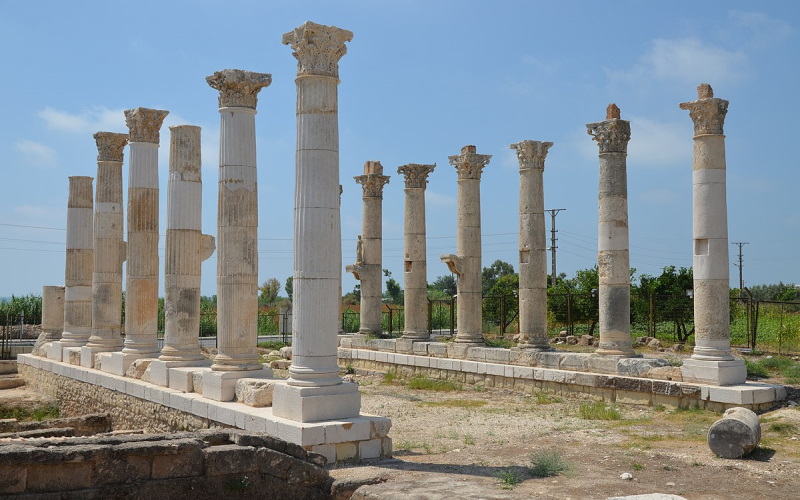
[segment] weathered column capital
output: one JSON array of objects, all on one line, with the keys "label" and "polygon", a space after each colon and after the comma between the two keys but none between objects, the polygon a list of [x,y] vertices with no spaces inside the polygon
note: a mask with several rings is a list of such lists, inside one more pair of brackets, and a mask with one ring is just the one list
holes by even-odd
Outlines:
[{"label": "weathered column capital", "polygon": [[96,132],[93,136],[96,141],[98,152],[97,161],[113,161],[122,162],[124,158],[124,148],[128,141],[128,134],[108,132]]},{"label": "weathered column capital", "polygon": [[607,153],[627,153],[627,145],[631,137],[630,126],[630,122],[625,120],[620,120],[620,109],[613,103],[607,107],[607,116],[605,121],[601,122],[587,124],[587,132],[598,144],[600,154]]},{"label": "weathered column capital", "polygon": [[293,55],[298,61],[298,76],[308,76],[312,75],[333,77],[338,79],[338,61],[348,52],[344,43],[351,41],[353,36],[353,32],[332,26],[325,26],[308,21],[301,26],[283,35],[282,44],[290,45],[293,50]]},{"label": "weathered column capital", "polygon": [[702,135],[723,135],[723,127],[729,101],[713,97],[713,90],[709,84],[705,83],[701,83],[697,88],[698,94],[698,100],[679,104],[680,109],[689,110],[691,118],[694,124],[694,132],[695,136]]},{"label": "weathered column capital", "polygon": [[127,126],[129,129],[129,142],[146,142],[159,144],[159,131],[164,119],[169,113],[169,111],[138,107],[124,111]]},{"label": "weathered column capital", "polygon": [[382,175],[383,168],[379,161],[367,161],[364,166],[365,175],[354,176],[356,183],[361,184],[363,189],[363,198],[382,198],[383,187],[389,183],[390,177]]},{"label": "weathered column capital", "polygon": [[254,72],[236,69],[225,69],[214,73],[206,78],[207,83],[213,88],[219,90],[219,107],[243,107],[255,109],[257,105],[257,95],[261,89],[270,85],[272,79],[271,74]]},{"label": "weathered column capital", "polygon": [[480,180],[481,176],[482,170],[490,161],[492,155],[484,155],[476,153],[476,146],[472,145],[462,147],[461,154],[448,157],[450,164],[455,166],[458,173],[459,180],[466,179],[471,179]]},{"label": "weathered column capital", "polygon": [[546,142],[529,140],[525,140],[518,143],[512,144],[509,147],[516,150],[517,155],[519,162],[520,170],[535,169],[543,171],[546,156],[549,148],[553,146],[553,142]]},{"label": "weathered column capital", "polygon": [[428,182],[428,175],[434,171],[436,164],[407,164],[399,167],[398,166],[397,173],[404,175],[405,185],[406,188],[425,188]]}]

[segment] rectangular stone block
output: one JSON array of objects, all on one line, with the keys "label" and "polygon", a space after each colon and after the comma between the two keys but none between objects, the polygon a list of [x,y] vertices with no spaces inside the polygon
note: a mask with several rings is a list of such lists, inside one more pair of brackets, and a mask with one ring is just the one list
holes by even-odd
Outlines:
[{"label": "rectangular stone block", "polygon": [[617,374],[617,365],[618,357],[606,356],[593,354],[588,357],[587,365],[587,369],[592,372],[607,374]]},{"label": "rectangular stone block", "polygon": [[490,363],[486,363],[486,373],[489,375],[499,376],[503,376],[505,372],[505,365]]},{"label": "rectangular stone block", "polygon": [[352,340],[354,340],[350,337],[344,336],[339,336],[339,347],[346,348],[351,348],[352,346]]},{"label": "rectangular stone block", "polygon": [[432,359],[426,356],[412,356],[414,366],[421,367],[426,367],[424,368],[430,367],[431,360]]},{"label": "rectangular stone block", "polygon": [[226,372],[209,370],[203,374],[203,386],[202,395],[207,398],[217,401],[232,401],[235,397],[235,389],[236,381],[241,378],[271,378],[273,374],[271,370],[265,368],[260,370]]},{"label": "rectangular stone block", "polygon": [[374,440],[360,441],[358,444],[358,458],[363,459],[380,458],[382,451],[382,439],[372,439]]},{"label": "rectangular stone block", "polygon": [[722,386],[742,384],[746,381],[746,368],[743,360],[723,361],[713,361],[695,360],[690,358],[683,361],[681,368],[681,372],[684,382],[690,382]]},{"label": "rectangular stone block", "polygon": [[108,357],[103,356],[101,367],[101,371],[121,376],[126,374],[127,370],[134,361],[143,357],[143,356],[136,354],[130,354],[119,352],[114,352]]},{"label": "rectangular stone block", "polygon": [[169,368],[168,383],[169,388],[188,393],[202,391],[202,384],[196,388],[194,384],[197,372],[211,372],[210,365],[209,367],[199,366],[190,366],[188,367],[181,367]]},{"label": "rectangular stone block", "polygon": [[577,371],[588,370],[588,365],[589,355],[578,353],[567,353],[563,355],[560,364],[560,369]]},{"label": "rectangular stone block", "polygon": [[518,378],[532,380],[534,377],[534,371],[533,367],[523,366],[513,366],[513,373],[515,378]]},{"label": "rectangular stone block", "polygon": [[60,362],[62,361],[62,352],[63,348],[60,341],[55,341],[50,343],[46,348],[46,353],[48,359]]},{"label": "rectangular stone block", "polygon": [[622,390],[616,390],[616,402],[624,404],[632,404],[647,405],[651,403],[652,399],[652,395],[649,393],[628,391]]},{"label": "rectangular stone block", "polygon": [[27,473],[27,465],[2,464],[0,467],[0,495],[5,495],[24,492],[26,487]]},{"label": "rectangular stone block", "polygon": [[478,373],[478,367],[479,363],[474,361],[469,361],[465,360],[461,362],[461,371],[468,373]]},{"label": "rectangular stone block", "polygon": [[559,368],[563,354],[558,352],[539,352],[535,354],[537,362],[537,366],[540,366],[544,368]]},{"label": "rectangular stone block", "polygon": [[447,343],[436,342],[434,343],[428,343],[428,353],[430,356],[434,356],[442,358],[447,356]]},{"label": "rectangular stone block", "polygon": [[348,442],[350,443],[338,443],[335,445],[336,449],[336,461],[340,461],[351,460],[357,458],[358,454],[358,448],[356,443]]},{"label": "rectangular stone block", "polygon": [[[466,359],[473,361],[477,361],[482,362],[487,360],[486,353],[489,349],[487,348],[474,347],[472,348],[466,348]],[[456,350],[460,352],[460,348]],[[456,356],[460,358],[462,356]]]},{"label": "rectangular stone block", "polygon": [[152,460],[152,479],[163,479],[183,477],[190,477],[202,475],[203,469],[204,455],[202,451],[199,447],[187,446],[180,449],[176,454],[160,455],[154,456]]},{"label": "rectangular stone block", "polygon": [[365,349],[367,346],[366,341],[366,336],[357,334],[352,336],[351,344],[352,348],[357,349]]},{"label": "rectangular stone block", "polygon": [[413,353],[414,345],[413,341],[409,339],[404,339],[400,338],[395,341],[395,346],[396,352],[408,354],[409,353]]},{"label": "rectangular stone block", "polygon": [[278,418],[276,420],[277,426],[277,430],[274,436],[283,440],[306,447],[325,443],[325,436],[324,423],[315,423],[309,424]]},{"label": "rectangular stone block", "polygon": [[58,464],[47,465],[31,464],[28,466],[26,483],[27,485],[26,491],[31,492],[63,492],[73,490],[88,488],[91,484],[91,472],[92,466],[91,462],[63,462]]},{"label": "rectangular stone block", "polygon": [[500,363],[511,363],[510,354],[511,354],[509,349],[499,348],[487,348],[483,350],[485,354],[487,362]]},{"label": "rectangular stone block", "polygon": [[414,342],[412,347],[413,351],[413,354],[421,356],[428,356],[428,350],[429,342]]},{"label": "rectangular stone block", "polygon": [[334,386],[316,387],[300,387],[285,385],[276,385],[273,394],[273,415],[298,422],[316,422],[337,419],[346,419],[359,416],[361,400],[357,384],[343,383]]},{"label": "rectangular stone block", "polygon": [[327,459],[328,463],[334,463],[336,459],[336,445],[332,444],[320,444],[318,445],[314,445],[310,447],[310,451],[322,455]]},{"label": "rectangular stone block", "polygon": [[342,421],[338,421],[326,422],[324,426],[325,434],[325,443],[337,443],[341,442],[369,440],[371,437],[372,427],[372,423],[369,419],[362,417],[355,417]]},{"label": "rectangular stone block", "polygon": [[235,445],[220,445],[208,447],[202,450],[205,461],[205,470],[207,476],[219,476],[223,475],[253,473],[257,472],[258,468],[255,448]]}]

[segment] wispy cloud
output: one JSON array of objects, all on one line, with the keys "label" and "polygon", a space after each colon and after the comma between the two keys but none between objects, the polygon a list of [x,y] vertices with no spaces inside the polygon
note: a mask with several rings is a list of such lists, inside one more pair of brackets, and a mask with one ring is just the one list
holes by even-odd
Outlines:
[{"label": "wispy cloud", "polygon": [[39,112],[38,116],[44,120],[47,127],[53,130],[71,133],[93,133],[98,131],[127,132],[125,124],[124,113],[123,109],[112,110],[102,106],[93,106],[92,108],[77,114],[48,107]]},{"label": "wispy cloud", "polygon": [[628,146],[628,164],[637,167],[681,167],[692,164],[692,127],[691,123],[687,118],[686,123],[677,123],[661,122],[637,116],[631,116],[631,139]]},{"label": "wispy cloud", "polygon": [[791,25],[780,19],[775,19],[759,12],[730,11],[728,14],[731,19],[731,36],[746,40],[746,45],[752,49],[762,49],[774,44],[792,35],[795,32]]},{"label": "wispy cloud", "polygon": [[21,153],[24,160],[28,164],[36,167],[47,168],[53,167],[57,165],[57,154],[52,148],[40,143],[25,139],[23,139],[16,142],[15,147]]},{"label": "wispy cloud", "polygon": [[452,206],[456,206],[456,199],[452,196],[435,192],[434,190],[427,189],[425,194],[427,203],[434,206],[445,207]]}]

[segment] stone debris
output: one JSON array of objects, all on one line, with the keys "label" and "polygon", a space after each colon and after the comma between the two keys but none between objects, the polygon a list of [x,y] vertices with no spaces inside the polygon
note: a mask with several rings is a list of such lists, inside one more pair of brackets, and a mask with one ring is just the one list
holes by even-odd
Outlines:
[{"label": "stone debris", "polygon": [[751,452],[760,443],[761,433],[761,428],[758,416],[751,410],[739,407],[735,407],[725,411],[723,418],[715,422],[709,430],[707,439],[709,447],[713,453],[722,458],[738,459]]}]

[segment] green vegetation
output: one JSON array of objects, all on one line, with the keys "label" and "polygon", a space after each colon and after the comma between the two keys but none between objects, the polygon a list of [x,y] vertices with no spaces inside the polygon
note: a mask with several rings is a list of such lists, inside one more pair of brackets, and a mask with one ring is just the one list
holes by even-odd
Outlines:
[{"label": "green vegetation", "polygon": [[622,417],[621,412],[614,406],[608,406],[602,401],[597,401],[592,403],[580,403],[579,412],[581,418],[589,420],[620,420]]},{"label": "green vegetation", "polygon": [[500,480],[502,484],[502,489],[511,489],[522,481],[522,475],[516,469],[512,468],[508,468],[506,469],[502,469],[497,472],[497,476]]},{"label": "green vegetation", "polygon": [[279,341],[266,341],[264,342],[260,342],[256,345],[260,348],[268,349],[273,350],[278,350],[283,347],[287,346],[291,346],[291,343],[286,343]]},{"label": "green vegetation", "polygon": [[422,376],[415,376],[410,379],[407,384],[408,388],[418,390],[449,391],[458,391],[462,390],[462,385],[458,383],[447,380],[436,379],[432,379]]},{"label": "green vegetation", "polygon": [[59,408],[55,404],[50,404],[31,409],[12,407],[0,404],[0,419],[15,419],[19,421],[41,421],[59,418],[60,414]]},{"label": "green vegetation", "polygon": [[396,371],[391,370],[383,374],[382,381],[381,383],[384,384],[389,385],[394,383],[398,381],[398,375]]},{"label": "green vegetation", "polygon": [[762,377],[779,376],[784,377],[787,384],[796,384],[800,383],[800,364],[788,357],[778,356],[771,356],[756,360],[745,359],[748,376],[755,377]]},{"label": "green vegetation", "polygon": [[535,392],[534,395],[537,404],[541,405],[555,403],[559,403],[563,401],[561,398],[542,392]]},{"label": "green vegetation", "polygon": [[538,478],[552,477],[568,470],[569,466],[557,450],[541,450],[531,455],[530,461],[531,465],[529,469],[532,476]]},{"label": "green vegetation", "polygon": [[478,408],[487,404],[487,401],[483,400],[455,399],[446,399],[448,400],[438,401],[422,402],[422,406],[439,407],[462,408]]}]

